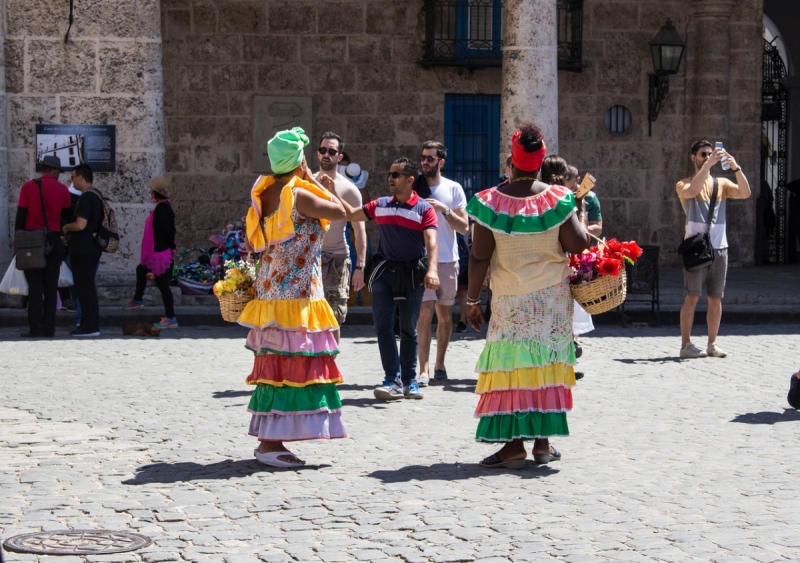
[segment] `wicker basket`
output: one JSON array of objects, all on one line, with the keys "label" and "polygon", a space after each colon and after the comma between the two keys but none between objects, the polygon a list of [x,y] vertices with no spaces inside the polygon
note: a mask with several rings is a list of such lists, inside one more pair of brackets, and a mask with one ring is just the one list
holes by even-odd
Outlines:
[{"label": "wicker basket", "polygon": [[181,277],[178,277],[178,285],[184,295],[207,295],[212,292],[215,281],[202,282]]},{"label": "wicker basket", "polygon": [[618,277],[606,275],[601,276],[585,284],[570,286],[573,297],[589,314],[594,315],[604,313],[620,305],[625,301],[627,286],[625,269],[621,269]]},{"label": "wicker basket", "polygon": [[231,293],[218,296],[222,318],[226,321],[236,323],[245,306],[254,298],[251,295],[239,293]]}]

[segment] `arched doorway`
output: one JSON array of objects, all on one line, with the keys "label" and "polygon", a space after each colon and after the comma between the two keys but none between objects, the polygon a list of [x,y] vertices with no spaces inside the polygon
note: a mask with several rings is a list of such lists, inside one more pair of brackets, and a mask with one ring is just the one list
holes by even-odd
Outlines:
[{"label": "arched doorway", "polygon": [[787,245],[788,239],[787,220],[788,216],[786,186],[787,179],[788,94],[785,83],[787,77],[786,66],[777,47],[764,39],[763,64],[762,103],[761,184],[757,206],[756,264],[771,263],[788,263]]}]

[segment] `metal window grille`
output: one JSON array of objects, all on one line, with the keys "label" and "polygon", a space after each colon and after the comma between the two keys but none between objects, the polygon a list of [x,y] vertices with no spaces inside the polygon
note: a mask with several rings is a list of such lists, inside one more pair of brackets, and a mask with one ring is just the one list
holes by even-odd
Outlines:
[{"label": "metal window grille", "polygon": [[[500,66],[502,61],[503,25],[503,0],[425,0],[424,7],[426,19],[425,36],[425,50],[421,64],[425,66],[443,65],[479,67]],[[563,70],[580,71],[582,67],[582,28],[583,0],[557,0],[558,14],[558,67]]]},{"label": "metal window grille", "polygon": [[583,0],[557,0],[558,22],[558,69],[563,70],[582,72],[582,34],[583,12]]},{"label": "metal window grille", "polygon": [[786,263],[788,235],[787,228],[787,196],[786,192],[787,170],[788,95],[785,83],[787,74],[785,65],[776,47],[765,40],[763,57],[762,108],[761,114],[762,124],[762,179],[771,189],[774,195],[775,227],[774,235],[769,238],[768,258],[770,262]]},{"label": "metal window grille", "polygon": [[605,111],[604,120],[606,128],[613,134],[620,135],[626,132],[630,129],[632,122],[632,115],[626,106],[619,105],[615,105]]},{"label": "metal window grille", "polygon": [[499,176],[498,158],[499,150],[500,95],[445,95],[445,144],[448,150],[446,162],[445,175],[460,183],[464,189],[468,199],[477,192],[497,184]]}]

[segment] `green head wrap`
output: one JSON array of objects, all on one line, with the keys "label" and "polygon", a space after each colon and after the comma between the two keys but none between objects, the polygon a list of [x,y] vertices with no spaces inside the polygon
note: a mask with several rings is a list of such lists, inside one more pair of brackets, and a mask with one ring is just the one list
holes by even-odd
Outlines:
[{"label": "green head wrap", "polygon": [[276,174],[284,174],[293,170],[299,166],[303,159],[303,148],[309,144],[309,140],[303,129],[299,127],[295,127],[290,130],[279,131],[267,144],[268,154],[272,171]]}]

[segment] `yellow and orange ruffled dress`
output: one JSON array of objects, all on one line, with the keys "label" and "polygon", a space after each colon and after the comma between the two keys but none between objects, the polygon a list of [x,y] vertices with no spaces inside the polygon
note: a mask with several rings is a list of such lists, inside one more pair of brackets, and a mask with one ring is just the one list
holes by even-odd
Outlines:
[{"label": "yellow and orange ruffled dress", "polygon": [[496,247],[491,262],[492,312],[484,348],[475,369],[479,374],[476,391],[480,396],[475,415],[479,420],[475,439],[487,442],[506,442],[516,439],[531,439],[568,435],[567,414],[573,406],[571,389],[575,384],[573,365],[575,361],[572,333],[573,300],[569,287],[569,262],[559,243],[559,228],[575,211],[574,197],[566,187],[554,185],[541,193],[527,198],[510,197],[492,188],[476,194],[466,209],[473,219],[493,232]]},{"label": "yellow and orange ruffled dress", "polygon": [[263,220],[259,195],[276,181],[273,176],[261,176],[252,189],[252,204],[247,217],[247,236],[255,251],[262,252],[256,284],[256,298],[247,305],[237,322],[250,328],[246,345],[255,355],[254,367],[246,382],[256,386],[248,406],[251,417],[249,433],[262,441],[291,441],[344,438],[346,431],[341,415],[342,404],[335,385],[344,381],[333,357],[339,352],[333,332],[340,328],[324,296],[321,275],[321,245],[330,222],[300,215],[295,206],[296,190],[305,189],[327,199],[331,197],[329,193],[296,177],[282,188],[279,207]]}]

